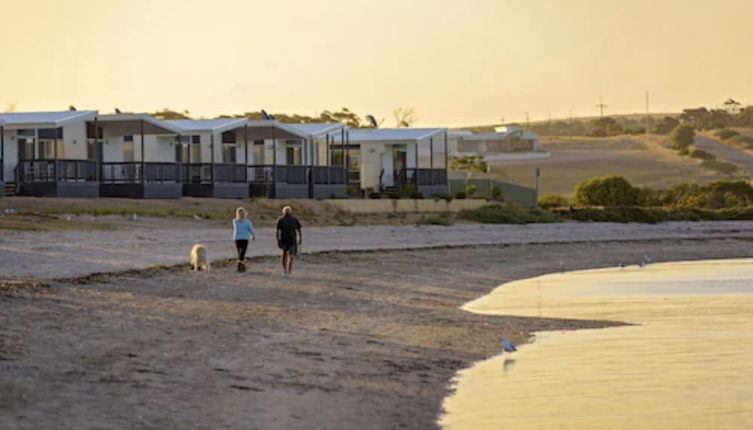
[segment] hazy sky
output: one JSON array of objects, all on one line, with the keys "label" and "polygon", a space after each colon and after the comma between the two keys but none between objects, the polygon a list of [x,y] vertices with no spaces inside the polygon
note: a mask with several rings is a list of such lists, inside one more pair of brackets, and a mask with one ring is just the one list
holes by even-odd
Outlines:
[{"label": "hazy sky", "polygon": [[346,106],[360,114],[372,113],[393,125],[392,111],[398,107],[415,107],[418,126],[480,124],[523,120],[527,110],[532,119],[595,114],[599,96],[603,94],[608,113],[643,112],[645,92],[650,92],[652,112],[674,111],[696,105],[716,106],[729,97],[753,104],[752,0],[463,0],[320,0],[316,1],[194,0],[0,0],[0,111],[15,103],[17,111],[64,109],[71,103],[81,109],[148,111],[167,107],[206,116],[255,110],[308,114]]}]

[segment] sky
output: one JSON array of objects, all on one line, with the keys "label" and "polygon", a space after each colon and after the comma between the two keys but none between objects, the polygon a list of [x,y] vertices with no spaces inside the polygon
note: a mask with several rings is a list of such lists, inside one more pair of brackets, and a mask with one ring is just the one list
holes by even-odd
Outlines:
[{"label": "sky", "polygon": [[116,107],[123,111],[187,110],[196,118],[260,110],[310,115],[347,106],[360,115],[373,114],[388,126],[394,125],[393,111],[400,107],[415,109],[416,126],[461,126],[525,121],[527,111],[530,120],[597,115],[599,98],[603,96],[606,114],[644,112],[648,92],[651,112],[677,112],[686,107],[718,107],[727,97],[753,105],[753,56],[749,52],[753,0],[452,0],[264,0],[0,0],[0,110],[62,110],[69,106],[110,112]]}]

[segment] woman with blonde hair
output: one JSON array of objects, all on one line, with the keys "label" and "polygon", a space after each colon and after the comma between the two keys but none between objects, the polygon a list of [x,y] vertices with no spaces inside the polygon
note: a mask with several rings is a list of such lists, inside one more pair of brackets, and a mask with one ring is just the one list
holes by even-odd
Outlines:
[{"label": "woman with blonde hair", "polygon": [[238,207],[236,210],[236,215],[233,221],[234,240],[238,257],[238,270],[241,271],[245,269],[245,255],[248,247],[249,239],[255,240],[255,235],[251,221],[247,217],[247,211],[242,207]]}]

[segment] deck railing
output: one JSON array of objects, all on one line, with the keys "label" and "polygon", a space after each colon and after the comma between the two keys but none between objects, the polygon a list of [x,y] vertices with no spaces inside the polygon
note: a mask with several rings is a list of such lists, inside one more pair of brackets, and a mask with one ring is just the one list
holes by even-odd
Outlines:
[{"label": "deck railing", "polygon": [[410,185],[422,186],[435,185],[447,185],[448,181],[447,170],[443,169],[410,168],[409,168],[405,169],[397,170],[394,174],[397,181],[401,186]]},{"label": "deck railing", "polygon": [[280,166],[264,165],[250,165],[248,168],[248,174],[249,182],[261,184],[275,182],[289,184],[304,184],[308,183],[309,173],[314,184],[345,184],[346,176],[345,168],[333,166],[313,166],[291,165]]},{"label": "deck railing", "polygon": [[190,183],[210,184],[214,182],[239,183],[245,183],[248,179],[245,165],[241,164],[223,163],[216,163],[213,165],[210,163],[192,163],[183,165],[183,182]]},{"label": "deck railing", "polygon": [[[142,170],[140,162],[106,162],[102,164],[102,176],[101,181],[105,183],[142,183]],[[152,183],[173,183],[180,182],[180,174],[179,165],[175,163],[165,162],[145,162],[144,167],[143,182]]]},{"label": "deck railing", "polygon": [[97,180],[97,162],[90,160],[66,160],[44,159],[37,159],[33,160],[21,160],[17,165],[15,171],[17,183],[71,182],[84,182]]}]

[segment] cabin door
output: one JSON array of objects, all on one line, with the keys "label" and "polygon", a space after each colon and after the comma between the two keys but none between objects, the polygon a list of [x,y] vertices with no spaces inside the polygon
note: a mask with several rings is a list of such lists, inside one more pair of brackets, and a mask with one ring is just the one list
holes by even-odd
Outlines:
[{"label": "cabin door", "polygon": [[381,183],[382,187],[394,187],[394,170],[393,153],[390,149],[382,154],[381,159],[382,157]]}]

